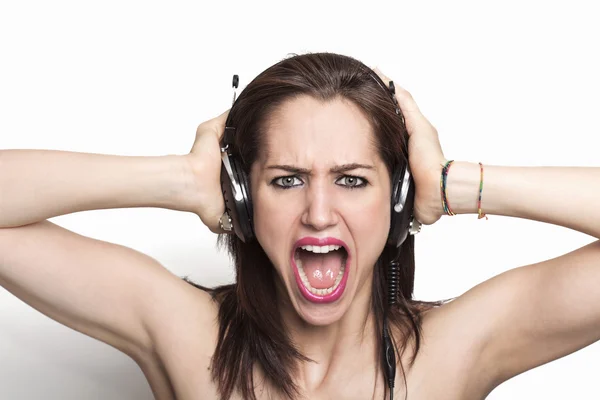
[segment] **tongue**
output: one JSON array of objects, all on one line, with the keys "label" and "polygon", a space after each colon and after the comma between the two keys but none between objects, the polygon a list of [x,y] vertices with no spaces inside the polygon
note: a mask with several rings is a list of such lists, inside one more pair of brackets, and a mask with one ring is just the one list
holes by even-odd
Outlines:
[{"label": "tongue", "polygon": [[343,257],[342,250],[332,251],[328,253],[320,254],[313,253],[309,251],[299,250],[299,257],[301,261],[303,269],[307,276],[309,282],[312,287],[316,289],[325,289],[333,286],[336,279],[340,271]]}]

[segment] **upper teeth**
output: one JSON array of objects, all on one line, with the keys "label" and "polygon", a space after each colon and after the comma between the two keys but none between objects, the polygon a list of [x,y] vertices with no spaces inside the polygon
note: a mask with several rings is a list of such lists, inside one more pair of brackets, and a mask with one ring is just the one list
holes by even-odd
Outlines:
[{"label": "upper teeth", "polygon": [[301,246],[301,248],[304,250],[310,251],[314,253],[328,253],[328,252],[337,250],[342,246],[336,245],[316,246],[309,245]]}]

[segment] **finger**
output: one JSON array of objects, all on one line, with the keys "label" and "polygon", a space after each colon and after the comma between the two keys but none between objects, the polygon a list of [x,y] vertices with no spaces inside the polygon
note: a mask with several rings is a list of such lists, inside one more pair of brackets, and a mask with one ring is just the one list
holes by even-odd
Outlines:
[{"label": "finger", "polygon": [[211,223],[213,222],[212,219],[210,223],[205,222],[200,215],[198,215],[202,222],[212,233],[219,234],[226,234],[231,232],[225,230],[220,227],[219,218],[218,220],[217,218],[215,223]]},{"label": "finger", "polygon": [[220,141],[224,133],[225,128],[226,124],[227,118],[231,109],[229,109],[214,119],[214,128],[216,132],[219,141]]},{"label": "finger", "polygon": [[230,109],[228,109],[217,117],[207,120],[203,122],[197,127],[196,134],[197,138],[204,134],[214,134],[217,138],[218,141],[220,141],[223,135],[227,119]]},{"label": "finger", "polygon": [[[397,98],[403,111],[410,112],[416,112],[421,113],[418,107],[411,94],[405,89],[396,83],[394,83],[395,90]],[[376,67],[375,66],[375,71],[388,87],[391,80]]]},{"label": "finger", "polygon": [[227,109],[227,110],[217,117],[215,119],[219,121],[223,121],[222,122],[224,125],[226,121],[229,113],[231,109],[232,108]]},{"label": "finger", "polygon": [[[395,91],[395,96],[405,118],[405,121],[410,134],[413,129],[420,125],[425,124],[429,125],[429,121],[423,115],[411,94],[404,88],[394,83]],[[373,69],[388,87],[391,80],[376,67]]]}]

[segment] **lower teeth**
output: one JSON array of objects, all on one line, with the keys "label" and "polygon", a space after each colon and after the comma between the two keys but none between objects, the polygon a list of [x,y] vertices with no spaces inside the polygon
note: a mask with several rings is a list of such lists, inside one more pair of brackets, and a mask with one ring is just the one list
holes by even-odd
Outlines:
[{"label": "lower teeth", "polygon": [[317,289],[312,287],[309,282],[305,272],[304,271],[300,259],[295,259],[298,269],[299,275],[306,288],[312,293],[316,295],[323,296],[332,293],[339,285],[344,274],[345,268],[345,260],[332,287],[327,288],[323,289]]}]

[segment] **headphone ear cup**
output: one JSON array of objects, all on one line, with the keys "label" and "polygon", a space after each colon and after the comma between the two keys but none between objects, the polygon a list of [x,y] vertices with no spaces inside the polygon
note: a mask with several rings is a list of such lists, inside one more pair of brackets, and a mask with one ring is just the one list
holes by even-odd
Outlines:
[{"label": "headphone ear cup", "polygon": [[[401,246],[408,236],[410,221],[413,213],[414,201],[414,183],[409,171],[409,177],[408,181],[404,183],[404,177],[408,167],[407,165],[397,167],[394,171],[392,180],[390,229],[387,244],[396,248]],[[407,190],[407,195],[401,211],[396,211],[395,207],[401,200],[404,184],[408,185]]]},{"label": "headphone ear cup", "polygon": [[234,194],[234,184],[229,175],[224,167],[221,168],[220,178],[222,191],[225,204],[225,210],[231,218],[235,234],[245,243],[254,238],[252,204],[249,190],[248,180],[243,170],[234,157],[227,155],[234,179],[237,183],[240,196],[236,201]]},{"label": "headphone ear cup", "polygon": [[247,241],[254,240],[253,209],[250,187],[250,181],[241,166],[234,159],[235,166],[235,170],[238,174],[238,178],[240,183],[243,199],[239,206],[244,210],[237,215],[241,215],[240,222],[240,227]]}]

